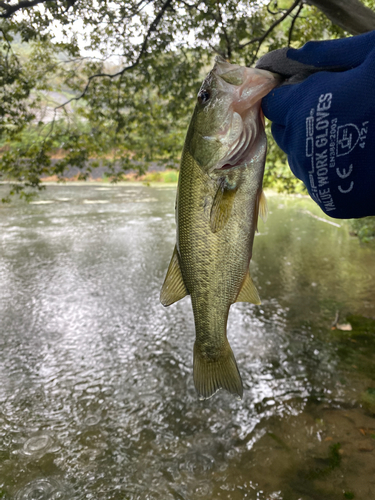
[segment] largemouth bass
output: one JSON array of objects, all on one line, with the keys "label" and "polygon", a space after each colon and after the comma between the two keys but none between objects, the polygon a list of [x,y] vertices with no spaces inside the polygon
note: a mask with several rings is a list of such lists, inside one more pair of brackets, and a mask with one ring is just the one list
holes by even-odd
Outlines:
[{"label": "largemouth bass", "polygon": [[201,399],[209,398],[221,387],[242,398],[243,386],[234,355],[227,339],[227,321],[230,305],[236,302],[249,302],[260,305],[259,296],[250,276],[249,267],[258,216],[266,217],[266,206],[262,186],[267,144],[261,107],[261,99],[278,83],[277,76],[267,71],[233,65],[218,58],[214,67],[202,84],[187,134],[181,160],[176,206],[177,241],[161,292],[160,300],[165,307],[190,294],[195,319],[196,337],[194,348],[194,381],[196,389]]}]

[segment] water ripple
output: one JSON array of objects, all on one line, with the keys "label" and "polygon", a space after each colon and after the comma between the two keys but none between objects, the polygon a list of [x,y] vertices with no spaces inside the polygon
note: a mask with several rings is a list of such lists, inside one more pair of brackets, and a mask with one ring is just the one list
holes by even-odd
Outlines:
[{"label": "water ripple", "polygon": [[93,414],[87,414],[84,420],[84,424],[88,426],[94,426],[98,424],[101,420],[101,414],[97,413],[98,414],[93,413]]},{"label": "water ripple", "polygon": [[62,490],[60,484],[56,480],[52,479],[38,479],[27,484],[27,485],[17,492],[15,499],[18,500],[62,500],[66,498],[65,494]]},{"label": "water ripple", "polygon": [[[277,211],[278,197],[269,203],[274,212],[267,223],[267,233],[256,239],[251,272],[262,296],[262,307],[239,302],[231,308],[227,330],[244,382],[244,398],[240,402],[224,391],[204,403],[198,402],[193,383],[194,320],[189,297],[166,309],[159,304],[159,294],[175,242],[174,192],[145,188],[83,186],[54,186],[41,195],[56,200],[52,204],[0,206],[0,401],[0,497],[26,500],[157,500],[242,499],[321,498],[313,482],[300,483],[310,471],[331,458],[330,446],[342,442],[344,467],[318,481],[340,499],[348,484],[357,498],[369,498],[374,479],[372,459],[375,419],[360,407],[364,396],[373,410],[375,327],[368,317],[375,316],[375,252],[361,248],[340,229],[322,223],[322,234],[315,220],[299,212],[297,225],[287,218],[296,213],[296,202],[284,202],[284,210]],[[344,320],[346,309],[366,317],[366,332],[346,333],[329,330],[338,308]]]},{"label": "water ripple", "polygon": [[60,447],[56,446],[55,439],[48,433],[41,432],[34,435],[25,441],[22,449],[22,453],[27,456],[36,456],[40,457],[48,452],[55,451]]}]

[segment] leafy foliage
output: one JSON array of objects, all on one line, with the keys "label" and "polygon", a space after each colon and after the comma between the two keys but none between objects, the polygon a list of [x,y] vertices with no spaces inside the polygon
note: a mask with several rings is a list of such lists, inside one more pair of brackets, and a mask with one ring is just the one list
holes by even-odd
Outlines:
[{"label": "leafy foliage", "polygon": [[375,217],[365,217],[360,219],[352,219],[350,222],[351,230],[354,235],[358,236],[359,240],[363,243],[367,243],[375,239]]},{"label": "leafy foliage", "polygon": [[[30,0],[33,6],[21,11],[14,3],[2,2],[0,8],[0,31],[2,42],[0,49],[0,85],[3,91],[0,102],[0,177],[15,181],[12,192],[28,193],[28,188],[39,188],[41,177],[56,175],[61,179],[69,165],[80,167],[83,178],[98,164],[105,165],[115,180],[131,167],[143,172],[151,161],[161,162],[170,168],[178,163],[185,133],[202,77],[211,66],[215,55],[219,54],[234,63],[252,65],[262,53],[289,45],[297,47],[311,39],[335,38],[347,35],[342,29],[334,25],[317,9],[298,0],[273,0],[266,5],[261,0],[198,0],[195,4],[185,0],[105,0],[94,3],[88,0],[60,0],[54,1]],[[265,184],[288,192],[302,189],[301,184],[290,172],[285,155],[274,145],[269,130],[270,146]],[[90,51],[89,57],[84,55],[84,44]]]}]

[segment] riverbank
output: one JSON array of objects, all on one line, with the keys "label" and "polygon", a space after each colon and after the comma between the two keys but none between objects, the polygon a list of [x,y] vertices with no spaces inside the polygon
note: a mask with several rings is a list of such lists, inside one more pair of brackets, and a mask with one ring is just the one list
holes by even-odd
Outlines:
[{"label": "riverbank", "polygon": [[[117,181],[116,184],[123,183],[127,184],[130,182],[153,183],[177,183],[179,174],[179,171],[175,169],[168,169],[164,170],[155,170],[147,171],[144,175],[139,175],[138,172],[131,172],[121,175],[121,181]],[[41,178],[42,182],[47,184],[51,183],[72,182],[80,182],[109,183],[113,183],[113,177],[101,172],[99,176],[94,173],[86,179],[81,178],[81,174],[79,171],[73,175],[69,175],[61,179],[57,175]]]}]

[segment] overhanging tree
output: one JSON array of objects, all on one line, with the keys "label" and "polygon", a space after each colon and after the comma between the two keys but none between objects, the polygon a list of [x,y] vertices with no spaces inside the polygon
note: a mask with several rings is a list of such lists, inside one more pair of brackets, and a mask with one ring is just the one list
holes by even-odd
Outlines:
[{"label": "overhanging tree", "polygon": [[[233,0],[116,0],[109,1],[71,0],[62,1],[21,0],[17,2],[0,1],[0,36],[2,40],[0,55],[0,177],[16,181],[11,191],[25,193],[24,188],[40,187],[40,178],[53,175],[62,178],[69,165],[79,166],[84,177],[99,162],[105,165],[114,178],[130,167],[142,169],[151,161],[160,161],[166,164],[177,162],[196,93],[203,75],[212,64],[216,53],[235,63],[252,65],[263,52],[289,45],[297,47],[311,39],[336,38],[375,29],[374,0],[273,0],[269,2],[250,0],[237,1]],[[295,182],[287,170],[285,158],[272,143],[269,154],[273,167],[267,170],[266,182],[273,182],[277,177],[282,188],[291,189]],[[92,57],[82,56],[83,43],[91,49]],[[61,35],[58,41],[54,36],[57,30]]]}]

